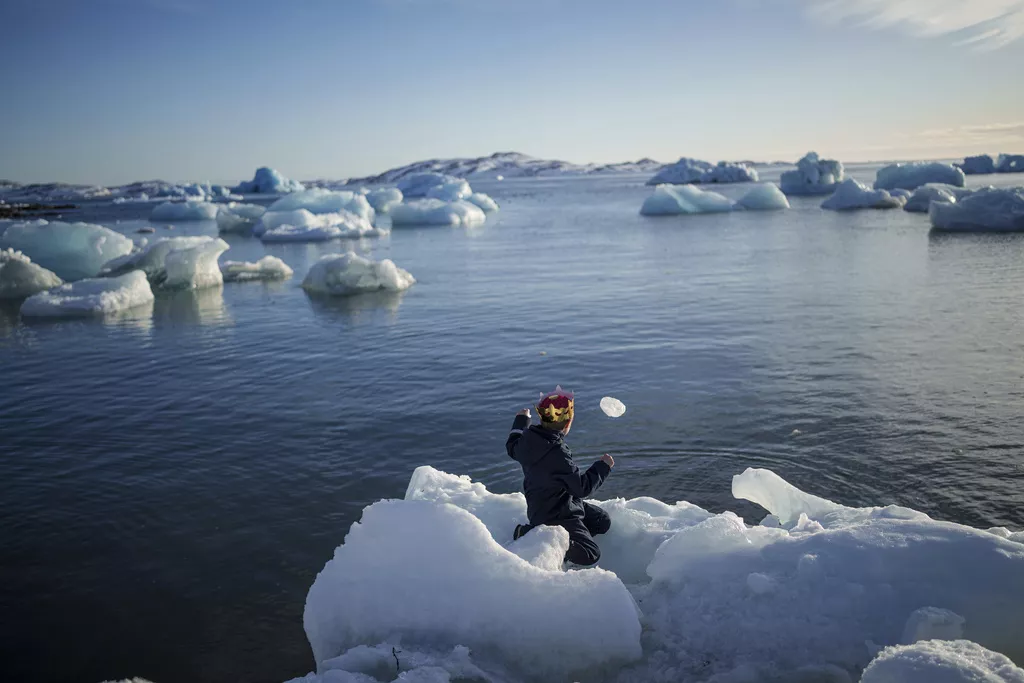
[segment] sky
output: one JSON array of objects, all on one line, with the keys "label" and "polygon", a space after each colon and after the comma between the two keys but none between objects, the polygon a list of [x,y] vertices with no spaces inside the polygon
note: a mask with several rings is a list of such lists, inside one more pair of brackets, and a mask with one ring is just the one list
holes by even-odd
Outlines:
[{"label": "sky", "polygon": [[236,183],[268,164],[297,179],[358,177],[427,158],[481,156],[504,150],[576,162],[613,162],[649,157],[668,162],[685,155],[710,160],[795,160],[811,149],[843,161],[961,157],[973,153],[1024,152],[1024,0],[290,0],[3,0],[1,4],[0,177],[21,182],[59,181],[108,185],[153,178]]}]

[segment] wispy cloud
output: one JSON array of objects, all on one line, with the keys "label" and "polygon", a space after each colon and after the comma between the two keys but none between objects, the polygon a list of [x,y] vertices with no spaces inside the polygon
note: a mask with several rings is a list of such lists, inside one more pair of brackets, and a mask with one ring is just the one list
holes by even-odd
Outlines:
[{"label": "wispy cloud", "polygon": [[1024,0],[800,0],[808,6],[808,12],[815,17],[828,22],[853,22],[869,28],[896,28],[918,36],[955,35],[958,43],[981,49],[998,49],[1024,37]]},{"label": "wispy cloud", "polygon": [[940,146],[959,146],[975,148],[1003,145],[1019,145],[1024,143],[1024,122],[974,124],[924,130],[917,134],[929,144]]}]

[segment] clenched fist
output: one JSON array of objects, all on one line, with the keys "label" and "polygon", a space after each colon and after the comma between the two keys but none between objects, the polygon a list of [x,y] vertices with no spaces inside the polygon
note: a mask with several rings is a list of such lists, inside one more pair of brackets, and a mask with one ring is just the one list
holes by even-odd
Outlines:
[{"label": "clenched fist", "polygon": [[614,467],[615,462],[613,457],[607,454],[602,456],[601,461],[607,464],[610,468]]}]

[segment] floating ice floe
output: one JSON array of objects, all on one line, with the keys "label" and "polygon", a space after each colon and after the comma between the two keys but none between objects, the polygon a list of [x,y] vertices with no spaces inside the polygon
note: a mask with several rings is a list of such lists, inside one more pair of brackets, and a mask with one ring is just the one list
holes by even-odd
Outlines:
[{"label": "floating ice floe", "polygon": [[391,208],[401,203],[403,199],[403,194],[398,188],[379,188],[369,191],[365,196],[368,201],[377,213],[385,214],[389,212]]},{"label": "floating ice floe", "polygon": [[603,397],[600,402],[600,408],[607,416],[615,418],[621,417],[625,413],[626,409],[625,405],[617,399],[612,397]]},{"label": "floating ice floe", "polygon": [[822,160],[816,152],[810,152],[797,162],[797,170],[783,172],[780,179],[781,189],[786,195],[821,195],[830,194],[835,191],[836,186],[844,180],[845,172],[843,165],[840,161],[827,159]]},{"label": "floating ice floe", "polygon": [[487,194],[479,192],[474,192],[466,198],[466,201],[474,204],[486,213],[491,213],[499,210],[499,205]]},{"label": "floating ice floe", "polygon": [[222,239],[211,237],[176,237],[159,239],[145,245],[136,251],[106,264],[104,273],[113,276],[137,269],[142,271],[153,285],[168,289],[185,288],[198,289],[221,285],[223,278],[217,262],[219,255],[228,249],[229,245]]},{"label": "floating ice floe", "polygon": [[733,210],[735,206],[734,202],[721,194],[715,192],[702,190],[690,185],[660,185],[655,188],[654,193],[645,200],[639,213],[650,216],[728,212]]},{"label": "floating ice floe", "polygon": [[472,190],[468,182],[462,179],[447,182],[447,183],[429,188],[426,193],[425,197],[437,199],[448,202],[466,199],[472,194]]},{"label": "floating ice floe", "polygon": [[912,191],[924,184],[931,183],[939,183],[962,187],[966,184],[965,174],[961,169],[949,164],[937,162],[913,162],[892,164],[882,168],[877,171],[874,189],[883,190],[903,189]]},{"label": "floating ice floe", "polygon": [[395,184],[406,199],[426,197],[429,191],[433,188],[460,182],[465,182],[463,179],[439,173],[427,172],[429,173],[413,173],[402,178]]},{"label": "floating ice floe", "polygon": [[736,164],[722,161],[716,165],[705,161],[683,157],[677,162],[665,167],[647,181],[646,185],[655,185],[668,184],[679,185],[709,183],[728,183],[757,182],[759,178],[756,170],[743,164]]},{"label": "floating ice floe", "polygon": [[1024,671],[1003,655],[989,650],[973,642],[964,640],[929,640],[910,645],[889,647],[882,651],[864,671],[859,683],[1024,683]]},{"label": "floating ice floe", "polygon": [[219,233],[234,233],[251,231],[257,222],[267,210],[264,206],[231,202],[219,206],[216,217]]},{"label": "floating ice floe", "polygon": [[790,209],[790,204],[785,194],[774,183],[764,183],[754,188],[744,195],[738,202],[738,208],[757,211]]},{"label": "floating ice floe", "polygon": [[73,280],[95,277],[109,260],[128,254],[135,246],[130,238],[102,226],[84,223],[68,223],[57,221],[37,220],[11,224],[0,238],[0,247],[9,247],[22,252],[36,264],[53,272],[64,280]]},{"label": "floating ice floe", "polygon": [[1024,172],[1024,155],[1000,154],[996,166],[996,173],[1020,173]]},{"label": "floating ice floe", "polygon": [[63,281],[53,272],[31,262],[30,258],[12,248],[0,249],[0,300],[25,298],[44,290],[61,285]]},{"label": "floating ice floe", "polygon": [[943,184],[930,183],[921,186],[915,190],[905,205],[904,210],[910,212],[928,212],[931,202],[948,203],[954,203],[960,199],[971,194],[974,190]]},{"label": "floating ice floe", "polygon": [[276,257],[268,255],[255,262],[224,261],[220,267],[224,282],[236,282],[266,280],[283,280],[291,277],[294,272],[284,261]]},{"label": "floating ice floe", "polygon": [[881,649],[911,638],[959,634],[1001,655],[1024,662],[1024,545],[1001,534],[940,521],[904,507],[850,508],[800,491],[768,470],[750,469],[733,478],[733,496],[763,506],[771,513],[762,525],[750,526],[732,512],[713,514],[683,501],[670,506],[653,499],[594,501],[612,517],[611,531],[598,539],[602,550],[598,568],[564,572],[557,561],[566,548],[566,534],[541,527],[512,543],[512,529],[527,518],[523,494],[492,494],[481,484],[422,466],[413,473],[404,501],[385,501],[369,506],[312,585],[306,600],[304,623],[319,673],[299,680],[327,683],[346,670],[389,681],[396,668],[356,668],[359,660],[380,662],[392,646],[405,653],[410,666],[440,663],[457,651],[462,665],[478,667],[480,680],[741,681],[794,679],[817,672],[820,680],[852,681]]},{"label": "floating ice floe", "polygon": [[947,204],[934,202],[930,204],[929,215],[934,230],[943,231],[978,231],[1011,232],[1024,231],[1024,187],[1002,188],[987,187],[975,191],[954,203]]},{"label": "floating ice floe", "polygon": [[381,290],[394,291],[401,291],[409,288],[416,281],[410,273],[398,267],[389,259],[374,261],[349,251],[343,254],[331,254],[323,256],[313,265],[303,281],[302,287],[308,291],[317,293],[342,296]]},{"label": "floating ice floe", "polygon": [[365,196],[357,192],[347,191],[336,191],[317,188],[293,193],[276,200],[267,209],[267,213],[275,213],[296,211],[302,209],[314,214],[327,214],[345,211],[359,216],[369,223],[373,223],[375,219],[375,212]]},{"label": "floating ice floe", "polygon": [[996,172],[996,161],[989,155],[979,155],[975,156],[967,156],[962,163],[956,164],[965,174],[969,175],[992,174]]},{"label": "floating ice floe", "polygon": [[27,317],[79,317],[111,315],[153,302],[154,297],[145,274],[140,271],[133,271],[119,277],[86,279],[56,287],[36,294],[25,300],[20,309],[21,315]]},{"label": "floating ice floe", "polygon": [[212,220],[216,218],[218,213],[218,205],[200,200],[188,200],[183,202],[165,202],[156,206],[151,213],[150,220],[163,222],[180,221],[193,221]]},{"label": "floating ice floe", "polygon": [[845,210],[866,209],[886,209],[901,208],[907,200],[903,197],[891,195],[887,190],[871,190],[853,178],[849,178],[838,185],[833,195],[824,201],[821,206],[824,209],[841,211]]},{"label": "floating ice floe", "polygon": [[483,210],[475,204],[463,200],[448,202],[438,199],[429,198],[407,201],[391,209],[392,226],[411,225],[473,225],[485,222],[486,216]]},{"label": "floating ice floe", "polygon": [[302,242],[325,241],[336,239],[353,239],[363,237],[373,237],[387,234],[387,229],[375,228],[367,219],[343,209],[332,213],[314,214],[305,209],[299,209],[288,211],[267,211],[252,232],[266,242]]},{"label": "floating ice floe", "polygon": [[244,181],[233,188],[233,192],[240,194],[269,194],[299,192],[305,189],[302,183],[287,178],[275,169],[267,167],[261,167],[256,170],[252,181]]}]

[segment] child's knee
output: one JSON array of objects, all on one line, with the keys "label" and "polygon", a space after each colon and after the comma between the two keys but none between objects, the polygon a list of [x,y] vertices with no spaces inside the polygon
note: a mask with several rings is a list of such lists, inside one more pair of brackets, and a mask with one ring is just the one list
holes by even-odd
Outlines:
[{"label": "child's knee", "polygon": [[611,529],[611,518],[606,513],[596,519],[592,533],[597,534],[605,534]]}]

